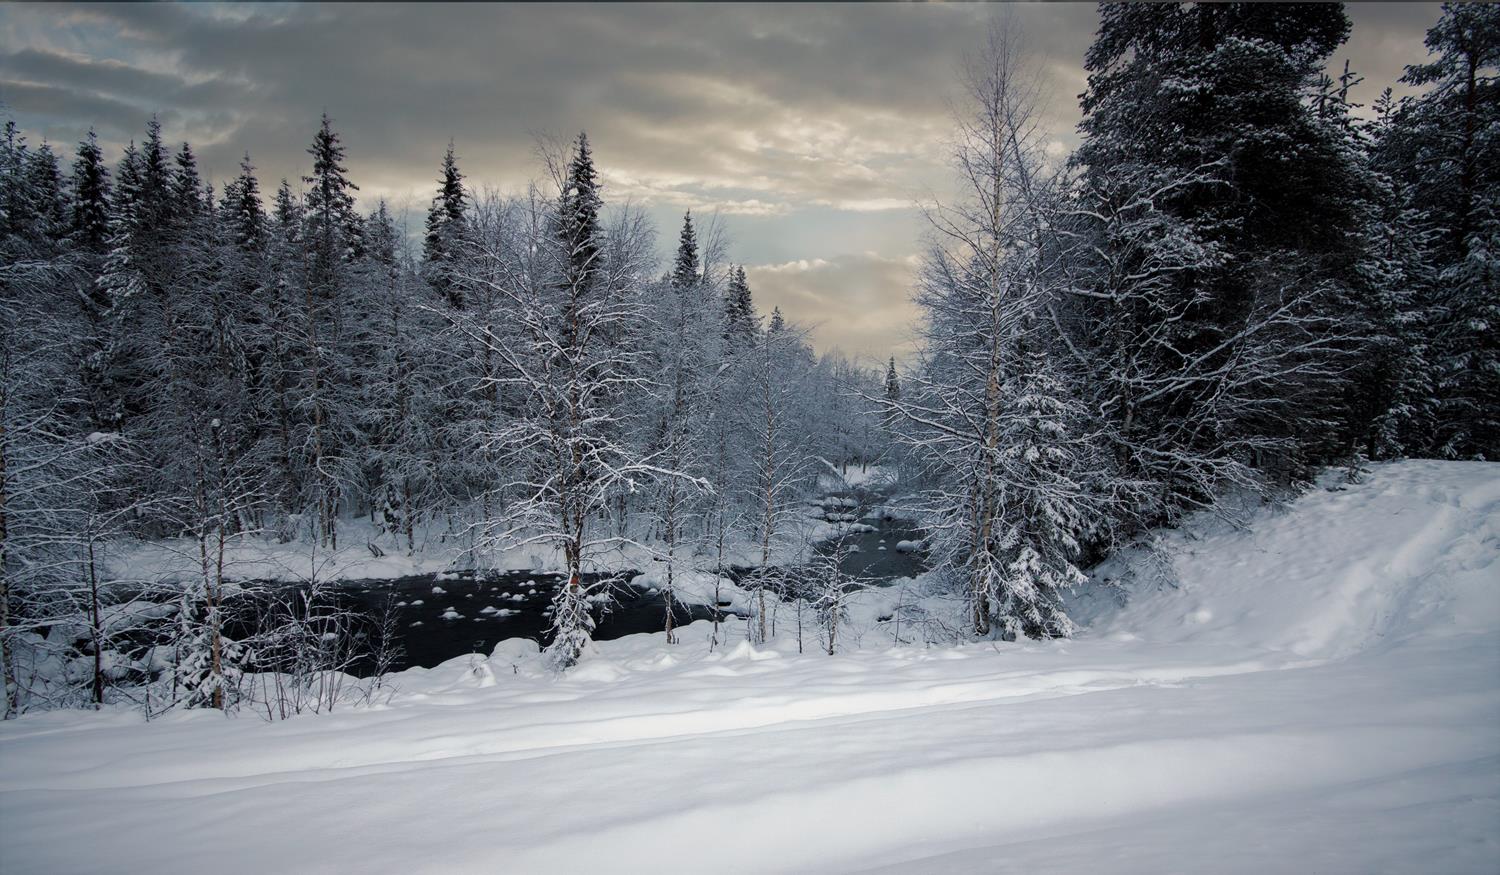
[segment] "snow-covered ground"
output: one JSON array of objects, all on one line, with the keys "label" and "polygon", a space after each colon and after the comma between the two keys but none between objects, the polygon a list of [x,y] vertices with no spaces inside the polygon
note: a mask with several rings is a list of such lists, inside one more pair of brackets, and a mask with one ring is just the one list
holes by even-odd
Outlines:
[{"label": "snow-covered ground", "polygon": [[[391,579],[479,566],[498,571],[562,572],[566,567],[560,550],[542,544],[507,550],[473,550],[472,533],[456,525],[457,533],[435,524],[417,533],[415,550],[407,555],[402,537],[381,531],[366,519],[347,519],[340,521],[338,550],[303,541],[282,542],[260,534],[233,537],[226,544],[225,570],[229,579],[308,581]],[[111,577],[146,581],[193,576],[201,572],[197,541],[184,538],[113,545],[105,558]],[[832,522],[819,518],[825,511],[813,500],[787,519],[785,531],[772,547],[772,564],[794,564],[804,561],[817,543],[844,532],[855,521]],[[641,545],[626,543],[595,551],[586,569],[604,571],[637,570],[651,567],[656,555]],[[760,564],[761,546],[748,532],[738,531],[726,540],[724,562],[728,566],[751,566]],[[820,488],[830,491],[847,489],[849,485],[888,484],[891,474],[876,466],[849,469],[848,483],[831,474],[819,478]]]},{"label": "snow-covered ground", "polygon": [[1205,520],[1168,535],[1179,586],[1141,572],[1146,557],[1123,556],[1100,570],[1132,594],[1123,608],[1108,594],[1078,600],[1090,625],[1076,641],[885,648],[879,629],[856,630],[865,647],[840,656],[798,655],[788,638],[761,651],[736,641],[709,653],[707,623],[684,628],[676,648],[651,635],[602,643],[563,678],[544,672],[529,642],[504,642],[492,656],[403,672],[386,704],[275,723],[197,711],[145,724],[132,712],[33,714],[0,728],[0,871],[11,872],[165,871],[720,872],[1496,872],[1500,865],[1500,464],[1412,462],[1377,466],[1366,484],[1311,492],[1287,508],[1263,510],[1242,531]]}]

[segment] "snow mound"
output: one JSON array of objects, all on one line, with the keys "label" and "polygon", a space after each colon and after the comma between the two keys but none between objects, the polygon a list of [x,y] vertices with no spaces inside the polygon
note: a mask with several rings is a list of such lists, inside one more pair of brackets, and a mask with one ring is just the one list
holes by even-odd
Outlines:
[{"label": "snow mound", "polygon": [[1332,474],[1287,506],[1260,508],[1243,528],[1204,517],[1163,536],[1177,585],[1151,569],[1151,558],[1142,551],[1126,551],[1095,569],[1094,580],[1126,581],[1126,605],[1112,610],[1091,607],[1086,593],[1080,613],[1098,635],[1170,643],[1218,643],[1285,651],[1308,657],[1336,658],[1414,637],[1500,631],[1500,464],[1483,462],[1404,461],[1375,465],[1362,483],[1345,483],[1341,474]]}]

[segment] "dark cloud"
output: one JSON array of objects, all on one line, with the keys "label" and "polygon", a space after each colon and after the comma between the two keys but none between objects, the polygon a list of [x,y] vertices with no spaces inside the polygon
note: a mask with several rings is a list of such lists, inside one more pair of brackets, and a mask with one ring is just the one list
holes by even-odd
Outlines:
[{"label": "dark cloud", "polygon": [[[891,272],[850,277],[879,263],[900,264],[916,249],[920,221],[912,204],[945,189],[949,106],[962,56],[976,47],[988,19],[1003,14],[1025,29],[1049,95],[1042,115],[1060,153],[1074,142],[1083,55],[1098,21],[1092,3],[1006,5],[490,4],[113,4],[0,6],[0,96],[30,134],[69,143],[94,124],[107,145],[118,149],[158,111],[171,140],[192,139],[209,175],[228,176],[248,149],[269,185],[305,172],[306,147],[322,111],[333,116],[349,150],[349,164],[367,199],[382,197],[421,209],[450,137],[472,182],[510,189],[537,173],[532,144],[538,131],[566,136],[586,127],[595,143],[612,199],[636,202],[672,228],[683,210],[721,210],[735,238],[735,258],[763,266],[822,258],[828,265],[796,280],[762,267],[766,283],[784,291],[797,316],[824,324],[815,335],[821,344],[874,353],[892,341],[891,320],[909,316],[903,288]],[[1360,94],[1367,101],[1421,54],[1421,33],[1438,15],[1431,4],[1355,4],[1349,54],[1367,82]],[[860,295],[854,319],[841,295]]]}]

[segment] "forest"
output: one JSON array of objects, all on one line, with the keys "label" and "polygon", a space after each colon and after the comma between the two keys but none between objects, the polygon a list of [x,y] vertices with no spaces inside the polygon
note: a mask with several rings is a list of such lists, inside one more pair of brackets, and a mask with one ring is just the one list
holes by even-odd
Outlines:
[{"label": "forest", "polygon": [[[922,313],[915,356],[868,363],[814,351],[808,328],[758,308],[723,219],[687,214],[680,228],[656,229],[636,206],[609,200],[588,135],[539,143],[535,182],[520,192],[473,186],[462,171],[459,143],[432,158],[437,181],[427,214],[409,221],[382,202],[362,211],[334,117],[313,125],[303,178],[261,181],[248,154],[234,178],[206,185],[189,142],[177,144],[153,117],[123,155],[106,157],[91,130],[67,151],[29,141],[12,120],[0,140],[0,643],[7,719],[27,711],[122,704],[147,710],[240,707],[246,674],[271,665],[304,680],[346,664],[348,620],[306,588],[284,596],[244,635],[225,607],[247,586],[225,557],[236,542],[257,540],[334,552],[357,540],[371,553],[419,553],[431,542],[456,543],[469,570],[533,548],[557,555],[562,574],[551,598],[548,664],[570,670],[590,648],[594,605],[610,600],[622,544],[652,557],[668,605],[678,578],[725,572],[727,544],[761,570],[744,577],[747,640],[765,644],[767,602],[791,597],[774,570],[821,478],[879,467],[925,530],[926,586],[961,605],[953,625],[965,640],[1056,639],[1076,631],[1064,597],[1095,563],[1128,546],[1150,549],[1160,531],[1232,494],[1295,495],[1331,465],[1357,483],[1371,462],[1407,458],[1500,459],[1500,6],[1449,3],[1401,80],[1409,94],[1353,104],[1357,71],[1327,72],[1351,26],[1341,5],[1105,4],[1088,56],[1079,149],[1061,159],[1047,151],[1032,63],[1014,32],[996,29],[970,64],[953,132],[955,195],[926,207],[930,228],[913,295]],[[188,543],[195,573],[148,580],[116,573],[109,559],[135,543]]]}]

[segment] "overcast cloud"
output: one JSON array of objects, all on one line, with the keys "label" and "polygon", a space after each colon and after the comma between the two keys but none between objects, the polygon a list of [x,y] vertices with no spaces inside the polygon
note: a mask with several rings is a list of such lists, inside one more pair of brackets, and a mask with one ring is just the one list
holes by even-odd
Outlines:
[{"label": "overcast cloud", "polygon": [[[209,178],[225,179],[248,150],[267,187],[305,172],[307,146],[322,111],[335,118],[366,207],[381,196],[421,218],[443,149],[452,138],[471,184],[512,190],[536,174],[535,136],[589,130],[612,202],[630,201],[651,211],[669,246],[685,209],[721,212],[760,306],[812,325],[818,346],[879,358],[906,350],[913,313],[907,298],[923,223],[916,203],[944,193],[949,104],[962,53],[975,48],[988,18],[1007,13],[1024,28],[1051,97],[1044,116],[1060,151],[1074,144],[1083,57],[1098,20],[1093,4],[941,5],[484,5],[472,4],[0,5],[0,98],[32,140],[45,139],[67,150],[92,124],[114,158],[155,111],[172,141],[191,140]],[[1423,56],[1422,33],[1439,16],[1436,4],[1349,4],[1355,32],[1342,53],[1366,79],[1355,95],[1366,102]]]}]

